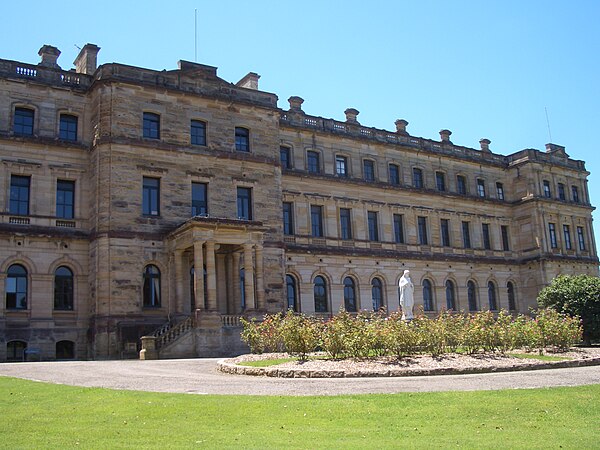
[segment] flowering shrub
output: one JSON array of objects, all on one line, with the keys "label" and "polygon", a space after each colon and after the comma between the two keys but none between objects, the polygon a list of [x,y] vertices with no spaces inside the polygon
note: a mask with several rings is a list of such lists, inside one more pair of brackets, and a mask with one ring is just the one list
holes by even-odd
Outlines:
[{"label": "flowering shrub", "polygon": [[333,358],[364,358],[376,356],[393,355],[399,358],[424,352],[436,356],[461,350],[469,354],[481,351],[492,352],[497,351],[504,352],[517,348],[542,352],[546,347],[563,352],[581,340],[582,328],[579,320],[549,309],[537,311],[534,319],[521,315],[515,318],[505,311],[501,311],[495,316],[490,310],[467,315],[443,312],[435,319],[420,315],[410,322],[402,321],[400,313],[394,313],[387,317],[380,313],[363,313],[352,315],[344,311],[326,321],[293,313],[266,315],[262,322],[241,320],[244,327],[241,336],[253,353],[285,350],[304,359],[319,347]]}]

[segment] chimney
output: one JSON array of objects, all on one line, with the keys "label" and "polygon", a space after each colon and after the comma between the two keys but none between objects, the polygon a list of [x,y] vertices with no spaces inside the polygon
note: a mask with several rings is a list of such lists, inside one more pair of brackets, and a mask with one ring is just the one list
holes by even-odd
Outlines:
[{"label": "chimney", "polygon": [[479,140],[479,142],[481,147],[481,151],[491,153],[490,148],[489,150],[489,145],[491,142],[490,140],[486,138],[483,138]]},{"label": "chimney", "polygon": [[452,143],[450,140],[450,136],[452,133],[451,131],[446,129],[442,129],[439,133],[442,142],[451,144]]},{"label": "chimney", "polygon": [[53,46],[47,45],[43,45],[38,52],[41,57],[41,61],[38,65],[45,67],[60,69],[60,67],[57,63],[57,60],[61,53],[59,49]]},{"label": "chimney", "polygon": [[544,146],[546,147],[546,151],[547,153],[559,156],[565,157],[569,157],[565,150],[565,147],[560,145],[551,143],[548,143]]},{"label": "chimney", "polygon": [[344,111],[344,112],[346,116],[346,122],[348,123],[359,124],[358,120],[357,122],[357,117],[359,113],[359,111],[353,108],[349,108]]},{"label": "chimney", "polygon": [[290,107],[290,111],[295,112],[303,112],[302,109],[302,105],[304,101],[301,97],[297,96],[290,96],[288,100]]},{"label": "chimney", "polygon": [[241,80],[236,83],[236,86],[255,90],[258,90],[258,81],[260,77],[261,76],[256,73],[252,72],[249,72],[248,74],[244,76]]},{"label": "chimney", "polygon": [[76,72],[88,75],[93,75],[97,68],[97,55],[100,49],[101,48],[93,44],[87,43],[80,51],[74,62],[76,68]]},{"label": "chimney", "polygon": [[406,126],[410,123],[409,122],[403,119],[399,119],[395,121],[396,129],[396,133],[404,135],[408,135],[408,134],[406,130]]}]

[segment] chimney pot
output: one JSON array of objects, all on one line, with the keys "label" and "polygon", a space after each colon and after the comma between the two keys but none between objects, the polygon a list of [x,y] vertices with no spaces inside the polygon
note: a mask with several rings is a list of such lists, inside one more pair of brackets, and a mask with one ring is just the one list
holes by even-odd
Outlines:
[{"label": "chimney pot", "polygon": [[396,128],[396,132],[399,134],[407,135],[406,127],[409,123],[409,122],[403,119],[399,119],[395,121]]},{"label": "chimney pot", "polygon": [[302,105],[304,101],[305,100],[298,96],[290,96],[288,100],[290,107],[290,111],[298,112],[302,112]]},{"label": "chimney pot", "polygon": [[61,53],[59,49],[53,46],[48,45],[44,45],[39,49],[38,53],[41,57],[41,61],[39,64],[40,66],[60,69],[60,67],[57,63],[57,60]]},{"label": "chimney pot", "polygon": [[74,62],[76,72],[88,75],[93,75],[97,68],[97,55],[100,49],[96,44],[87,43],[80,51]]},{"label": "chimney pot", "polygon": [[453,133],[451,131],[446,129],[442,129],[439,133],[442,142],[451,143],[450,139],[450,135]]},{"label": "chimney pot", "polygon": [[344,112],[346,116],[346,122],[349,123],[359,124],[358,120],[357,122],[357,117],[359,113],[359,111],[353,108],[349,108],[344,111]]},{"label": "chimney pot", "polygon": [[481,151],[486,152],[491,152],[489,148],[489,144],[492,142],[490,140],[486,138],[483,138],[479,140],[479,142],[481,147]]}]

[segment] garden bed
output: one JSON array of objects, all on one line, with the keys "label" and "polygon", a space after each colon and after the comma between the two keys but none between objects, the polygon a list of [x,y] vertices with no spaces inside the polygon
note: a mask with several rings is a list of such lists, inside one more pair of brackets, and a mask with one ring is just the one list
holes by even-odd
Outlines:
[{"label": "garden bed", "polygon": [[[521,351],[512,351],[506,354],[496,353],[479,353],[471,355],[451,353],[435,357],[428,355],[417,355],[400,358],[390,357],[383,357],[363,359],[337,359],[325,358],[323,354],[314,354],[306,361],[295,360],[264,367],[242,366],[244,362],[290,358],[290,354],[282,353],[250,354],[220,361],[218,367],[221,372],[247,375],[292,378],[337,378],[418,376],[530,370],[595,365],[600,365],[600,348],[575,348],[567,352],[553,353],[545,352],[544,356],[551,357],[541,359],[534,353],[525,353]],[[532,356],[526,358],[518,357],[522,355]]]}]

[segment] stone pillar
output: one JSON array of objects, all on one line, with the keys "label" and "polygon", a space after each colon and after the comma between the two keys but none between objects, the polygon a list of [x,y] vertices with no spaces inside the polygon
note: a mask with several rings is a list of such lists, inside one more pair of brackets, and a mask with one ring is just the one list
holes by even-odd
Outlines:
[{"label": "stone pillar", "polygon": [[139,354],[140,360],[154,360],[159,359],[158,351],[156,349],[156,337],[152,336],[141,336],[141,344],[142,348]]},{"label": "stone pillar", "polygon": [[240,267],[240,252],[233,252],[232,260],[232,279],[233,281],[232,286],[233,307],[232,311],[237,315],[241,310],[241,302]]},{"label": "stone pillar", "polygon": [[194,264],[195,286],[195,297],[196,309],[205,310],[204,287],[204,266],[203,247],[204,241],[194,241]]},{"label": "stone pillar", "polygon": [[212,241],[208,241],[206,244],[206,259],[207,281],[207,309],[213,311],[217,310],[216,274],[215,251],[215,243]]},{"label": "stone pillar", "polygon": [[244,260],[245,282],[245,293],[246,309],[248,310],[256,308],[254,296],[254,278],[253,255],[253,245],[249,243],[244,244]]},{"label": "stone pillar", "polygon": [[232,254],[228,253],[225,257],[226,278],[227,282],[226,281],[227,314],[236,314],[234,299],[234,279],[233,258]]},{"label": "stone pillar", "polygon": [[216,291],[217,295],[216,295],[218,311],[222,314],[228,314],[227,284],[226,259],[226,255],[222,253],[216,253],[215,257],[216,261],[216,279],[217,287]]},{"label": "stone pillar", "polygon": [[264,284],[264,276],[263,272],[264,268],[263,259],[263,245],[257,244],[255,249],[256,265],[256,281],[257,303],[257,307],[261,310],[266,309],[265,297]]},{"label": "stone pillar", "polygon": [[183,250],[176,250],[174,253],[174,265],[175,271],[174,278],[176,298],[176,304],[175,313],[184,313],[184,290],[183,259]]}]

